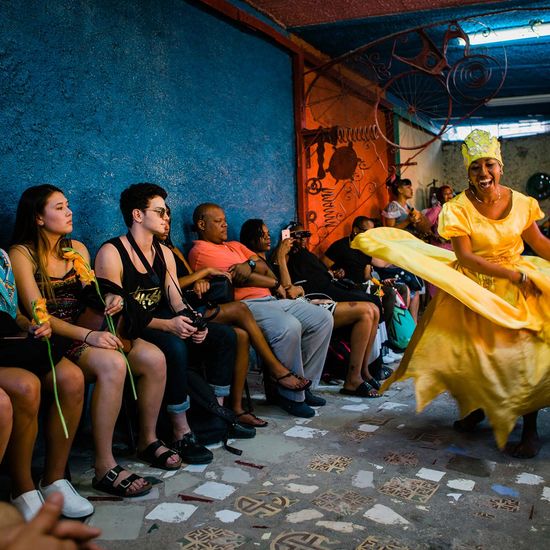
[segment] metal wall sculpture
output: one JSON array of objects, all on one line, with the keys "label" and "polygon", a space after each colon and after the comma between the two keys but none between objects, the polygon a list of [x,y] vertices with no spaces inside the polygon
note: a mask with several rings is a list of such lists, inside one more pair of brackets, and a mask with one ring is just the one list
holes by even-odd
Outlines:
[{"label": "metal wall sculpture", "polygon": [[[315,68],[305,71],[306,128],[303,132],[307,171],[306,196],[306,220],[313,235],[311,245],[321,252],[335,239],[343,235],[348,228],[341,227],[345,221],[358,214],[378,217],[388,199],[384,182],[390,172],[400,171],[401,165],[395,163],[396,151],[412,151],[404,164],[413,164],[414,158],[449,129],[453,123],[466,119],[498,93],[506,77],[507,65],[504,47],[491,48],[491,53],[481,47],[471,48],[468,36],[458,21],[447,21],[398,33],[377,40]],[[482,31],[488,27],[480,21],[468,21],[469,28],[477,25]],[[416,138],[410,139],[403,133],[408,127]]]}]

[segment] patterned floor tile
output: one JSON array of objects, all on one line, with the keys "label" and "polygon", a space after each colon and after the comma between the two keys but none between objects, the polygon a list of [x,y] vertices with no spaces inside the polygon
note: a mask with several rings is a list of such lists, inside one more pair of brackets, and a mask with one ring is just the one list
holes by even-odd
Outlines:
[{"label": "patterned floor tile", "polygon": [[292,499],[267,491],[261,491],[251,495],[247,495],[236,498],[235,506],[238,511],[247,515],[263,518],[270,517],[278,514],[285,509],[297,502],[297,499]]},{"label": "patterned floor tile", "polygon": [[369,537],[356,547],[355,550],[411,550],[410,547],[405,545],[405,544],[393,539],[382,538],[373,536],[369,536]]},{"label": "patterned floor tile", "polygon": [[424,480],[396,477],[385,483],[378,489],[381,493],[391,496],[399,497],[411,501],[423,503],[427,502],[435,493],[439,487],[438,483]]},{"label": "patterned floor tile", "polygon": [[365,440],[373,436],[373,433],[363,432],[365,431],[354,430],[350,430],[352,431],[348,431],[344,432],[343,436],[347,439],[356,442],[360,442]]},{"label": "patterned floor tile", "polygon": [[385,462],[396,465],[402,464],[416,466],[418,463],[418,459],[416,453],[412,452],[404,453],[389,452],[384,458]]},{"label": "patterned floor tile", "polygon": [[286,532],[277,536],[270,544],[270,550],[304,550],[308,549],[315,550],[334,550],[335,547],[333,542],[325,536],[314,533],[306,532]]},{"label": "patterned floor tile", "polygon": [[427,432],[422,432],[414,435],[410,437],[410,440],[415,441],[429,447],[433,447],[434,448],[442,446],[445,442],[444,438],[441,435]]},{"label": "patterned floor tile", "polygon": [[350,457],[325,454],[317,455],[313,461],[309,463],[308,467],[312,470],[327,472],[332,472],[341,473],[345,471],[347,467],[351,464],[353,459]]},{"label": "patterned floor tile", "polygon": [[496,498],[490,500],[490,506],[495,509],[500,510],[505,510],[511,512],[517,512],[520,508],[520,504],[517,500],[509,498]]},{"label": "patterned floor tile", "polygon": [[183,539],[178,541],[181,545],[182,550],[231,550],[239,548],[247,541],[243,535],[224,529],[208,527],[194,530],[186,534]]},{"label": "patterned floor tile", "polygon": [[348,516],[355,514],[364,507],[374,502],[373,498],[364,496],[354,491],[347,491],[340,493],[328,491],[315,498],[312,502],[317,506],[325,510]]}]

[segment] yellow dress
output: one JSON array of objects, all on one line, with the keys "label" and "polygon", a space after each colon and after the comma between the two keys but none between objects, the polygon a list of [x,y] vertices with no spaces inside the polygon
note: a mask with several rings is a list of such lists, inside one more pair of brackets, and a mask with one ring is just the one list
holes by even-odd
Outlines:
[{"label": "yellow dress", "polygon": [[417,410],[421,410],[442,392],[449,391],[458,402],[462,417],[479,408],[484,410],[493,428],[498,447],[503,447],[519,416],[550,405],[550,263],[540,258],[520,255],[523,250],[522,232],[543,215],[536,200],[513,190],[511,212],[501,220],[490,220],[477,211],[464,192],[445,204],[439,218],[439,233],[446,238],[468,235],[471,240],[473,252],[490,261],[525,273],[542,291],[541,296],[525,298],[517,286],[507,280],[476,273],[460,265],[453,252],[424,243],[405,231],[392,228],[373,229],[358,235],[351,246],[411,271],[442,289],[431,302],[419,323],[399,367],[381,389],[386,389],[395,381],[410,377],[415,379]]}]

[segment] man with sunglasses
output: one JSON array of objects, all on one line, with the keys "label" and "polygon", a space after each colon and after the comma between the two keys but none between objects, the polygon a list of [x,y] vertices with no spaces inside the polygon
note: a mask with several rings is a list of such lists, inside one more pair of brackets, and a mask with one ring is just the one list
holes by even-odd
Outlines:
[{"label": "man with sunglasses", "polygon": [[[133,309],[134,313],[146,315],[141,324],[146,326],[140,332],[140,337],[158,346],[165,355],[167,364],[167,378],[165,400],[172,425],[173,441],[172,446],[188,464],[203,464],[211,462],[213,458],[211,451],[198,443],[188,424],[186,413],[190,405],[187,389],[187,368],[190,363],[204,361],[208,380],[220,402],[229,392],[235,360],[236,336],[232,328],[218,324],[210,324],[206,327],[197,323],[193,313],[183,299],[177,282],[176,265],[172,251],[157,241],[156,237],[162,237],[167,231],[168,208],[165,202],[168,193],[160,186],[150,183],[139,183],[130,186],[121,193],[120,206],[128,231],[127,235],[112,239],[101,247],[96,258],[95,267],[97,275],[123,288],[126,295],[126,310],[137,302],[141,308]],[[131,321],[137,325],[135,317]]]}]

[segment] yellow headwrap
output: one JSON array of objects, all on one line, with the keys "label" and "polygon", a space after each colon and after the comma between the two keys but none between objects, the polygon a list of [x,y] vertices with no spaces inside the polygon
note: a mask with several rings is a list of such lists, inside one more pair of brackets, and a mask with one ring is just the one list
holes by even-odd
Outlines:
[{"label": "yellow headwrap", "polygon": [[500,147],[500,144],[496,137],[492,137],[488,131],[475,129],[465,139],[462,145],[462,154],[464,158],[464,163],[467,169],[471,164],[471,163],[481,158],[494,158],[503,166]]}]

